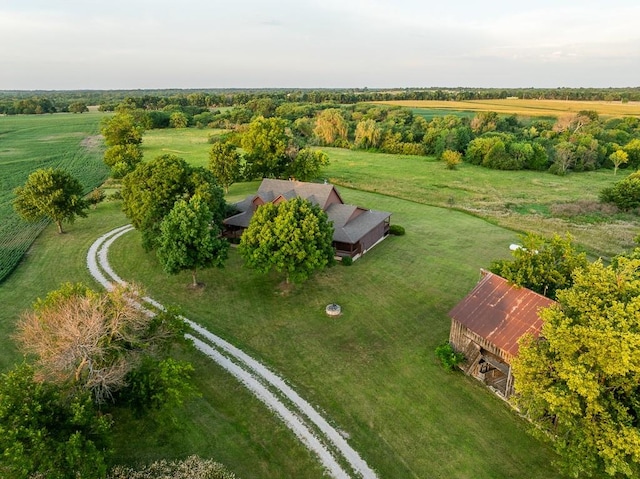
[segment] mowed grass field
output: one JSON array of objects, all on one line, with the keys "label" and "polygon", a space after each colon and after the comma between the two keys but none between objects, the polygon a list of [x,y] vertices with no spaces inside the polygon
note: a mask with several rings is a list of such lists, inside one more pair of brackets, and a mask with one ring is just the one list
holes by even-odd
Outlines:
[{"label": "mowed grass field", "polygon": [[407,100],[375,102],[375,103],[396,106],[401,106],[414,109],[436,110],[453,112],[460,111],[470,112],[493,111],[503,114],[513,114],[522,116],[543,117],[558,117],[584,110],[593,110],[604,116],[640,116],[640,102],[630,102],[626,103],[618,102],[579,101],[559,100],[514,99],[498,99],[494,100],[444,101],[426,100]]}]

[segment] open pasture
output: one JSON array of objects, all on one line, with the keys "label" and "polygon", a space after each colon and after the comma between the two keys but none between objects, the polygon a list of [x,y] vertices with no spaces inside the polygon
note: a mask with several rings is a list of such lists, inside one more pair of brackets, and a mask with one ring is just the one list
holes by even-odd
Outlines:
[{"label": "open pasture", "polygon": [[43,228],[48,222],[27,223],[21,220],[15,213],[12,206],[14,196],[13,190],[24,183],[30,173],[39,168],[56,167],[64,168],[80,180],[87,192],[101,184],[109,173],[102,161],[101,142],[94,137],[99,134],[99,123],[104,114],[94,113],[80,115],[68,114],[17,116],[0,116],[0,281],[8,275]]},{"label": "open pasture", "polygon": [[556,208],[577,205],[584,210],[586,205],[597,205],[598,193],[602,188],[613,185],[621,176],[614,176],[610,169],[559,176],[544,172],[524,171],[499,171],[463,163],[455,170],[448,170],[443,163],[429,157],[395,155],[333,148],[323,148],[328,154],[331,162],[323,174],[334,184],[389,195],[411,201],[448,208],[459,209],[520,232],[530,231],[548,235],[571,233],[577,241],[594,255],[608,257],[633,247],[638,228],[637,217],[632,215],[600,216],[578,211],[570,217],[553,214]]},{"label": "open pasture", "polygon": [[584,110],[592,110],[603,116],[631,116],[640,117],[640,103],[636,102],[623,103],[619,102],[575,101],[551,100],[521,99],[497,99],[495,100],[444,101],[424,100],[382,101],[377,103],[421,110],[428,110],[435,109],[441,111],[457,112],[462,111],[470,112],[493,111],[503,114],[513,114],[521,116],[542,117],[558,117]]},{"label": "open pasture", "polygon": [[142,146],[145,160],[148,161],[162,155],[171,154],[186,159],[191,165],[207,167],[209,160],[209,152],[212,146],[208,141],[209,136],[215,134],[223,132],[223,130],[215,129],[198,129],[194,128],[184,129],[172,129],[159,129],[146,131],[144,135]]}]

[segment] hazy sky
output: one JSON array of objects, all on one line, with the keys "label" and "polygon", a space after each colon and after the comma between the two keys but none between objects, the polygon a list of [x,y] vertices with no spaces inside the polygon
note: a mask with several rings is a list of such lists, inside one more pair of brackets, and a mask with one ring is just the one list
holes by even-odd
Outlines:
[{"label": "hazy sky", "polygon": [[0,89],[94,89],[268,87],[428,87],[432,86],[507,87],[608,87],[640,86],[640,0],[575,1],[381,0],[175,0],[0,0]]}]

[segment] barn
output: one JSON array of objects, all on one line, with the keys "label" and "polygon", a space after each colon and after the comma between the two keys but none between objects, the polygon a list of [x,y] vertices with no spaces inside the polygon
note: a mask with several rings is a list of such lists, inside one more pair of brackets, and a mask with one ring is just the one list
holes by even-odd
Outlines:
[{"label": "barn", "polygon": [[330,184],[324,184],[274,179],[263,179],[257,193],[234,205],[238,212],[224,220],[225,236],[230,237],[240,237],[249,224],[254,212],[259,206],[269,202],[277,204],[288,199],[296,197],[306,199],[322,208],[326,213],[334,228],[333,245],[338,257],[349,257],[356,259],[389,235],[390,217],[392,213],[367,209],[357,206],[345,204],[336,188]]},{"label": "barn", "polygon": [[552,300],[530,290],[512,285],[505,279],[486,270],[481,270],[481,278],[472,291],[449,312],[451,320],[450,343],[455,350],[464,354],[465,360],[461,367],[468,374],[482,381],[495,392],[507,400],[513,393],[513,378],[511,372],[511,362],[518,352],[518,340],[527,333],[538,336],[542,327],[542,322],[538,314],[541,309],[557,304]]}]

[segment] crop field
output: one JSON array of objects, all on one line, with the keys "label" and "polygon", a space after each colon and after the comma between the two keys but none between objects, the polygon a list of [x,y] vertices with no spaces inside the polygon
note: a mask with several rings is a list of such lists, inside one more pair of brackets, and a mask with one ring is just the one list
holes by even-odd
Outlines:
[{"label": "crop field", "polygon": [[10,116],[0,117],[0,282],[9,274],[47,223],[46,219],[35,223],[26,223],[15,214],[12,203],[14,197],[13,190],[24,183],[30,173],[39,168],[56,167],[64,168],[79,179],[87,192],[101,184],[109,173],[102,161],[101,142],[94,138],[99,132],[99,123],[104,114],[94,113],[80,115],[66,114],[27,116]]},{"label": "crop field", "polygon": [[498,99],[496,100],[444,101],[421,100],[391,101],[375,102],[382,104],[407,107],[414,109],[418,112],[427,114],[432,109],[453,113],[462,111],[466,112],[493,111],[503,114],[515,114],[520,116],[543,117],[557,117],[585,110],[594,110],[603,116],[640,116],[640,103],[636,102],[623,103],[617,102],[572,101],[552,100],[516,99]]}]

